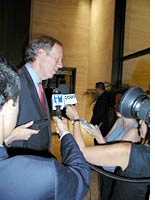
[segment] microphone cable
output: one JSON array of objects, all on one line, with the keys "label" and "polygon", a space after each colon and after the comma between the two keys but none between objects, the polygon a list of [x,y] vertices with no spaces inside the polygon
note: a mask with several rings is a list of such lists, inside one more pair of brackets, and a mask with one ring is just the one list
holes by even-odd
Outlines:
[{"label": "microphone cable", "polygon": [[111,173],[99,168],[96,166],[89,163],[88,162],[89,167],[100,174],[101,174],[107,177],[114,179],[118,181],[122,181],[132,183],[148,183],[146,184],[150,183],[150,177],[142,178],[137,178],[125,177],[113,174],[114,173]]}]

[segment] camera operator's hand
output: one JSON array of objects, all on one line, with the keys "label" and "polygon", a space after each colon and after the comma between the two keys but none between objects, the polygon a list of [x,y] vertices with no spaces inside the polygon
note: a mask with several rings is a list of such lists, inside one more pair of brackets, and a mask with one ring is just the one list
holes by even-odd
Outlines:
[{"label": "camera operator's hand", "polygon": [[145,122],[143,121],[145,120],[140,120],[139,122],[140,126],[140,130],[139,128],[141,138],[145,139],[148,129],[148,128]]},{"label": "camera operator's hand", "polygon": [[95,126],[91,124],[90,123],[91,128],[87,127],[85,129],[90,135],[92,137],[96,139],[99,144],[107,143],[106,142],[106,140],[102,135],[98,125],[95,125]]},{"label": "camera operator's hand", "polygon": [[12,142],[18,140],[27,140],[34,134],[38,134],[39,130],[35,130],[27,128],[30,127],[33,123],[33,121],[32,121],[30,122],[29,122],[23,125],[21,125],[15,128],[9,136],[4,140],[6,145],[8,145]]},{"label": "camera operator's hand", "polygon": [[54,118],[53,116],[53,119],[55,123],[56,128],[56,132],[58,133],[60,137],[64,134],[67,133],[69,133],[69,129],[68,120],[65,118],[61,119],[55,116]]},{"label": "camera operator's hand", "polygon": [[70,117],[70,121],[71,120],[79,119],[79,114],[75,106],[67,106],[66,109],[66,114],[69,119]]}]

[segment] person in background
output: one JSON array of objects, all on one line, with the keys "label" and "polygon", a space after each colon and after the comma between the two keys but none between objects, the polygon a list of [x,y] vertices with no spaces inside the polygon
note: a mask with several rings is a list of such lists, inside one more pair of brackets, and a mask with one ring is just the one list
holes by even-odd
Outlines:
[{"label": "person in background", "polygon": [[59,92],[60,90],[61,94],[69,94],[69,92],[70,94],[69,89],[66,84],[66,80],[63,78],[64,79],[60,79],[60,84],[58,86]]},{"label": "person in background", "polygon": [[[150,177],[150,150],[149,146],[141,144],[137,144],[128,142],[121,142],[113,144],[107,144],[94,146],[90,147],[86,147],[85,144],[80,127],[80,120],[78,112],[74,106],[67,106],[66,113],[68,117],[72,120],[73,124],[73,135],[80,148],[86,159],[90,163],[99,166],[109,167],[112,166],[118,166],[120,171],[117,171],[117,174],[124,177],[141,178]],[[142,184],[134,183],[130,183],[119,181],[118,180],[115,184],[109,200],[134,200],[132,199],[140,200],[145,199],[148,189],[149,183],[140,183]],[[57,123],[57,128],[68,129],[67,124],[60,119]],[[146,125],[143,121],[141,128],[145,133],[147,129]]]},{"label": "person in background", "polygon": [[[26,63],[18,72],[20,78],[21,84],[21,92],[19,100],[19,110],[16,127],[13,131],[12,135],[13,134],[26,131],[28,127],[32,132],[31,126],[33,121],[41,121],[45,120],[47,126],[39,130],[38,134],[33,135],[27,140],[20,140],[11,142],[11,147],[7,149],[10,155],[15,155],[22,152],[27,154],[27,152],[43,156],[50,156],[51,133],[50,120],[50,114],[47,102],[42,84],[42,81],[53,77],[56,73],[59,68],[62,68],[62,63],[63,53],[62,44],[56,39],[50,36],[41,36],[41,37],[34,39],[30,41],[25,52],[25,59]],[[23,129],[23,124],[27,123],[28,121],[29,123],[25,129]]]},{"label": "person in background", "polygon": [[[38,156],[28,155],[20,155],[9,158],[7,151],[3,143],[5,139],[9,136],[15,127],[19,108],[20,82],[19,76],[7,62],[4,62],[0,57],[0,125],[1,129],[0,134],[0,181],[1,181],[0,188],[0,199],[3,200],[37,200],[41,199],[70,200],[83,200],[89,188],[90,180],[90,171],[88,166],[74,139],[67,129],[60,130],[61,151],[62,155],[62,163],[60,163],[54,158],[47,158]],[[56,121],[59,119],[55,118],[54,120]]]},{"label": "person in background", "polygon": [[[97,83],[96,84],[96,93],[98,97],[93,109],[93,114],[90,122],[94,125],[96,125],[100,126],[100,129],[103,136],[106,136],[108,132],[109,123],[108,120],[109,103],[109,96],[105,89],[105,86],[103,82],[99,82]],[[95,139],[95,144],[98,144]]]}]

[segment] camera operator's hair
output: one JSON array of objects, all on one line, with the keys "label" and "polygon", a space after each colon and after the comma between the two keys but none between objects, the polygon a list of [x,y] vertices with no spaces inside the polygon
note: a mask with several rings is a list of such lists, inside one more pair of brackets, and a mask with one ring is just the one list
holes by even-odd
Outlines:
[{"label": "camera operator's hair", "polygon": [[14,100],[13,101],[13,105],[15,105],[18,95],[19,97],[20,87],[20,80],[18,75],[17,74],[15,70],[16,69],[12,67],[4,57],[0,56],[0,110],[6,102],[10,99]]},{"label": "camera operator's hair", "polygon": [[32,62],[36,60],[36,57],[39,49],[42,49],[46,51],[47,52],[49,52],[54,45],[54,44],[58,44],[58,45],[62,46],[61,42],[54,38],[50,36],[41,36],[41,37],[31,40],[28,45],[25,52],[25,61],[27,62],[32,61]]}]

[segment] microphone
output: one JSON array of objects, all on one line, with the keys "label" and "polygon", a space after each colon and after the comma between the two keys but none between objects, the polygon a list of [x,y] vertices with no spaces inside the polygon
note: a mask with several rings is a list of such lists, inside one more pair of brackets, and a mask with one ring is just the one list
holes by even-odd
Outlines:
[{"label": "microphone", "polygon": [[63,108],[64,103],[63,102],[63,96],[59,90],[57,89],[59,88],[55,88],[53,91],[52,100],[52,106],[53,110],[56,110],[56,116],[60,118],[61,120],[62,118],[62,111],[61,111]]},{"label": "microphone", "polygon": [[64,95],[63,96],[64,102],[64,106],[69,105],[74,105],[78,102],[77,101],[75,94],[66,94]]},{"label": "microphone", "polygon": [[75,94],[61,94],[61,93],[58,88],[56,88],[53,90],[52,101],[52,109],[55,110],[56,110],[56,116],[57,116],[61,118],[62,118],[62,114],[61,110],[63,110],[63,108],[67,105],[75,105],[77,102]]}]

